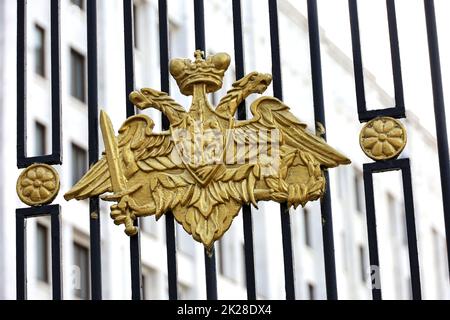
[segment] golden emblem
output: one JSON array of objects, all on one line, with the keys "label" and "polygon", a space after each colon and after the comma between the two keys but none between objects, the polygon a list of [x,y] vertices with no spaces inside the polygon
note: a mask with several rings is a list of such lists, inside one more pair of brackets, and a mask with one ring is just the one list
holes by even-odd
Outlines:
[{"label": "golden emblem", "polygon": [[147,88],[130,94],[130,101],[140,109],[155,108],[165,114],[170,122],[170,129],[159,133],[153,132],[154,122],[143,114],[128,118],[122,126],[116,139],[110,120],[105,112],[101,112],[100,119],[106,153],[71,190],[64,195],[66,199],[82,199],[111,192],[102,199],[118,202],[111,207],[111,216],[117,225],[124,224],[126,233],[131,236],[138,232],[132,223],[137,217],[153,215],[158,219],[166,212],[172,211],[175,218],[194,239],[203,243],[208,250],[228,229],[243,204],[252,204],[256,207],[259,200],[272,200],[296,206],[321,197],[325,189],[324,169],[350,163],[348,159],[326,144],[324,140],[306,131],[306,125],[300,122],[281,101],[272,97],[261,97],[251,105],[252,119],[245,121],[237,121],[234,114],[242,101],[251,94],[264,92],[272,80],[271,75],[254,72],[235,82],[214,110],[206,95],[222,88],[223,76],[230,63],[230,56],[224,52],[210,56],[204,61],[202,51],[195,51],[195,62],[187,59],[173,59],[170,64],[170,71],[184,95],[192,96],[192,104],[188,112],[165,93]]},{"label": "golden emblem", "polygon": [[58,194],[60,187],[60,182],[58,173],[54,168],[46,164],[33,164],[22,172],[17,181],[16,190],[21,201],[30,206],[38,206],[47,204],[52,202]]},{"label": "golden emblem", "polygon": [[387,160],[397,158],[405,147],[407,142],[407,138],[406,129],[400,121],[390,117],[378,117],[365,124],[360,133],[360,145],[364,153],[373,160]]}]

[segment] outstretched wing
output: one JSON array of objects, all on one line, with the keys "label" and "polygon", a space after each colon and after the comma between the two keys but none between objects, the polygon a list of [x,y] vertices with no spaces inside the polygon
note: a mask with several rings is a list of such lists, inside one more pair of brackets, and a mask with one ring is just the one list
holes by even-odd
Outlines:
[{"label": "outstretched wing", "polygon": [[289,107],[276,98],[270,97],[261,97],[251,104],[251,111],[254,116],[251,120],[236,122],[234,138],[237,142],[241,143],[243,142],[238,140],[245,136],[249,140],[249,131],[259,132],[261,130],[265,130],[278,129],[281,143],[280,148],[294,148],[310,154],[323,166],[328,168],[335,167],[341,164],[347,164],[351,161],[327,144],[324,140],[308,132],[305,124],[300,122],[290,111]]},{"label": "outstretched wing", "polygon": [[[152,132],[154,124],[152,120],[146,115],[137,115],[127,119],[120,129],[118,139],[119,154],[125,177],[129,179],[137,172],[141,170],[147,172],[177,168],[181,165],[172,161],[170,155],[174,146],[169,132],[165,132],[158,134]],[[107,192],[112,192],[109,169],[104,155],[81,179],[73,188],[64,195],[66,200],[76,199],[79,200],[94,196],[100,195]]]}]

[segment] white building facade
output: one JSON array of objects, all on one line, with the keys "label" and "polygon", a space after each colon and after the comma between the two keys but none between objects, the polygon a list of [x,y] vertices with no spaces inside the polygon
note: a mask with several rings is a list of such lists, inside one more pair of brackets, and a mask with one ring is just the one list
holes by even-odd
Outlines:
[{"label": "white building facade", "polygon": [[[359,148],[359,133],[361,126],[357,118],[352,59],[323,29],[321,37],[328,143],[353,160],[351,165],[330,170],[338,291],[340,299],[369,299],[371,286],[363,190],[362,165],[369,161]],[[87,201],[65,201],[62,196],[87,169],[88,131],[86,96],[86,19],[85,0],[61,0],[61,72],[63,142],[63,166],[57,166],[61,179],[61,192],[54,202],[62,205],[62,224],[63,294],[65,299],[89,299],[89,211]],[[423,297],[429,299],[449,299],[450,293],[436,145],[436,139],[421,123],[412,95],[407,100],[408,119],[404,122],[408,131],[408,145],[402,156],[411,158]],[[0,189],[0,299],[15,299],[15,208],[23,207],[15,193],[15,184],[20,171],[16,169],[16,51],[16,3],[12,0],[0,0],[0,142],[0,176],[3,182]],[[381,285],[385,299],[411,299],[409,268],[400,172],[374,175],[378,231]],[[50,152],[51,140],[50,29],[49,0],[28,0],[28,155],[38,155]],[[314,128],[307,22],[303,1],[279,0],[278,5],[279,15],[284,101],[310,129]],[[98,0],[99,107],[106,110],[111,117],[116,131],[125,119],[125,95],[122,0]],[[291,212],[294,255],[296,295],[298,299],[326,299],[320,208],[319,203],[315,202]],[[253,211],[253,225],[257,295],[261,299],[284,299],[284,275],[279,204],[266,202]],[[103,298],[108,299],[127,299],[131,298],[129,239],[110,219],[108,204],[101,202],[101,211]],[[135,0],[136,87],[160,88],[158,12],[157,1]],[[168,299],[164,217],[158,222],[149,217],[142,220],[141,247],[144,299]],[[242,220],[239,215],[216,247],[219,299],[246,299]],[[34,219],[27,222],[28,295],[30,299],[51,299],[50,225],[47,219]],[[243,0],[244,40],[247,71],[271,72],[270,41],[267,2]],[[206,299],[203,247],[177,226],[177,256],[180,299]],[[207,53],[226,52],[234,56],[231,1],[209,0],[205,2]],[[191,57],[194,50],[193,4],[189,1],[168,1],[170,26],[170,57]],[[366,70],[366,90],[372,102],[378,106],[387,106],[392,102],[391,89],[378,82],[371,70]],[[179,93],[176,83],[171,81],[171,96],[186,108],[191,102]],[[218,97],[230,88],[235,76],[232,62]],[[160,114],[153,110],[147,112],[159,127]],[[267,95],[273,94],[270,86]]]}]

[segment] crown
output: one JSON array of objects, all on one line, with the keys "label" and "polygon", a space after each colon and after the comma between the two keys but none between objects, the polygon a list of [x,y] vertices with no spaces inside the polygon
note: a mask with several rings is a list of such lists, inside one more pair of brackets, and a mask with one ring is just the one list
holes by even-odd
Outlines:
[{"label": "crown", "polygon": [[194,54],[195,58],[194,63],[189,59],[173,59],[170,63],[170,72],[175,79],[180,89],[181,93],[188,96],[193,94],[193,85],[197,83],[202,83],[206,84],[206,92],[209,93],[217,91],[222,87],[224,74],[230,64],[231,59],[229,55],[225,53],[219,53],[214,55],[208,56],[206,60],[202,59],[204,54],[201,50],[196,50]]}]

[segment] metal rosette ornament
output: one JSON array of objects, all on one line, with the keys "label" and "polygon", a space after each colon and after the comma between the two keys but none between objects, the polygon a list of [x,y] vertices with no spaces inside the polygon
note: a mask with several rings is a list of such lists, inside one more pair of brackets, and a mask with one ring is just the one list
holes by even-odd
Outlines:
[{"label": "metal rosette ornament", "polygon": [[383,161],[397,158],[405,148],[407,141],[407,135],[405,127],[400,121],[390,117],[378,117],[366,123],[361,130],[359,140],[362,151],[370,158],[376,161]]},{"label": "metal rosette ornament", "polygon": [[26,204],[33,207],[45,205],[51,203],[56,197],[60,188],[60,180],[57,171],[52,167],[46,164],[33,164],[22,172],[17,180],[16,191],[21,201]]}]

